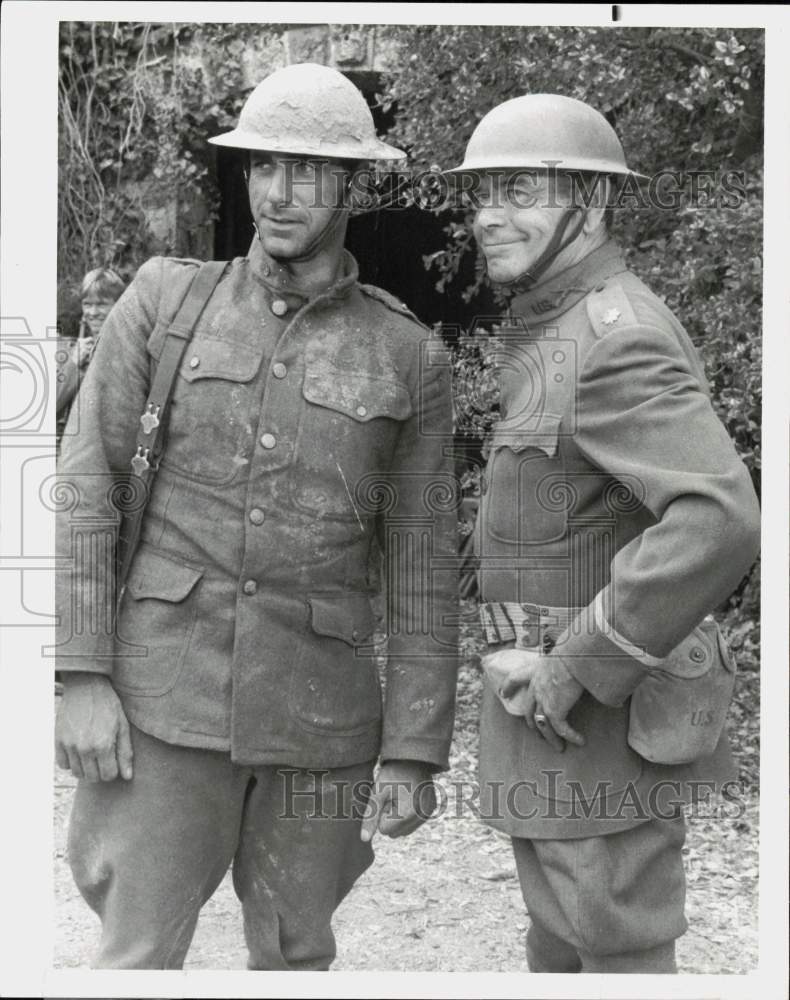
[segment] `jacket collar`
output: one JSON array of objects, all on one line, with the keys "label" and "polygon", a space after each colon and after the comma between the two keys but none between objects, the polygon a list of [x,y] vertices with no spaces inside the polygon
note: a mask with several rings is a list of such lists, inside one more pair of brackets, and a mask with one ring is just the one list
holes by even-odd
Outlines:
[{"label": "jacket collar", "polygon": [[508,311],[512,315],[521,316],[530,321],[548,322],[563,314],[595,288],[614,275],[627,270],[622,250],[614,240],[610,239],[571,267],[547,279],[540,284],[516,296],[511,300]]},{"label": "jacket collar", "polygon": [[[285,299],[292,306],[307,303],[310,297],[295,286],[288,268],[266,253],[257,235],[254,236],[247,254],[247,260],[251,264],[253,277],[268,289],[272,295]],[[354,257],[348,250],[344,249],[340,262],[338,277],[324,290],[313,296],[313,300],[322,299],[342,299],[348,296],[358,281],[358,266]]]}]

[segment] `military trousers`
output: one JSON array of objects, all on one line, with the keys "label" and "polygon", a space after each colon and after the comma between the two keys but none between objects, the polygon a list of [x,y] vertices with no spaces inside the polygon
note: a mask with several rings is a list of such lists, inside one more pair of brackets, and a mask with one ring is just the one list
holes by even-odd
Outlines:
[{"label": "military trousers", "polygon": [[69,859],[79,891],[102,920],[101,941],[93,968],[177,969],[183,965],[201,910],[232,866],[234,890],[241,902],[250,969],[281,970],[327,970],[336,955],[331,914],[374,858],[372,847],[360,840],[361,814],[369,791],[374,762],[319,771],[273,766],[244,766],[233,763],[228,753],[169,745],[132,727],[134,774],[130,781],[78,782],[69,828]]},{"label": "military trousers", "polygon": [[527,933],[526,946],[528,966],[531,972],[676,973],[675,940],[688,929],[684,913],[685,879],[681,852],[685,837],[685,818],[680,815],[671,819],[654,819],[615,834],[563,840],[512,838],[517,870],[531,925]]}]

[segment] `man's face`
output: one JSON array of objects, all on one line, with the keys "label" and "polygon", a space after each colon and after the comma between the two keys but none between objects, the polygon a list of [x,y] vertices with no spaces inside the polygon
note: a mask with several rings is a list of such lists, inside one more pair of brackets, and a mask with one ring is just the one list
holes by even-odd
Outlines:
[{"label": "man's face", "polygon": [[570,200],[565,186],[557,183],[557,179],[533,171],[482,174],[475,195],[478,206],[473,225],[475,237],[485,257],[489,276],[496,282],[512,282],[527,273],[541,256],[568,210]]},{"label": "man's face", "polygon": [[347,169],[338,161],[301,157],[294,154],[250,152],[249,193],[251,210],[264,248],[271,256],[280,259],[299,257],[312,246],[315,239],[329,224],[337,207],[342,204],[344,187],[347,177]]},{"label": "man's face", "polygon": [[97,337],[103,324],[114,304],[114,300],[99,295],[94,292],[89,291],[82,300],[82,316],[89,335],[93,337]]}]

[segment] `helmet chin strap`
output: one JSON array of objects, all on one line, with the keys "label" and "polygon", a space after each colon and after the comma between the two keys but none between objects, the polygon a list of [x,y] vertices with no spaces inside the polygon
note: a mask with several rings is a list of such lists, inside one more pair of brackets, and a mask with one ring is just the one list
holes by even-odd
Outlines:
[{"label": "helmet chin strap", "polygon": [[[580,235],[585,223],[585,215],[582,209],[576,207],[568,210],[557,227],[544,251],[527,271],[510,281],[497,283],[517,288],[522,287],[526,290],[534,286],[558,255]],[[578,224],[571,233],[567,234],[573,214],[580,212],[580,219]]]}]

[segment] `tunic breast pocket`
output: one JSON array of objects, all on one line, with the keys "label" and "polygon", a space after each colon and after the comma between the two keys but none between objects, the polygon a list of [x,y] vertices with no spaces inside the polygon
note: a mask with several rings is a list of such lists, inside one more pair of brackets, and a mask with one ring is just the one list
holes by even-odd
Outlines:
[{"label": "tunic breast pocket", "polygon": [[566,535],[568,515],[573,505],[572,486],[560,480],[564,464],[560,452],[560,418],[547,415],[534,428],[526,428],[515,421],[502,420],[494,427],[486,479],[486,490],[483,500],[485,531],[489,538],[506,545],[531,545],[555,542]]},{"label": "tunic breast pocket", "polygon": [[261,363],[262,352],[245,345],[222,340],[199,338],[188,346],[178,373],[172,401],[162,466],[188,479],[208,484],[226,484],[248,463],[254,434],[252,412],[257,400],[258,383],[255,378]]},{"label": "tunic breast pocket", "polygon": [[373,505],[367,498],[370,489],[361,489],[364,478],[379,473],[383,476],[389,471],[392,455],[402,424],[413,412],[408,386],[395,380],[308,362],[303,387],[304,406],[298,433],[291,498],[295,506],[316,516],[354,521],[373,513]]}]

